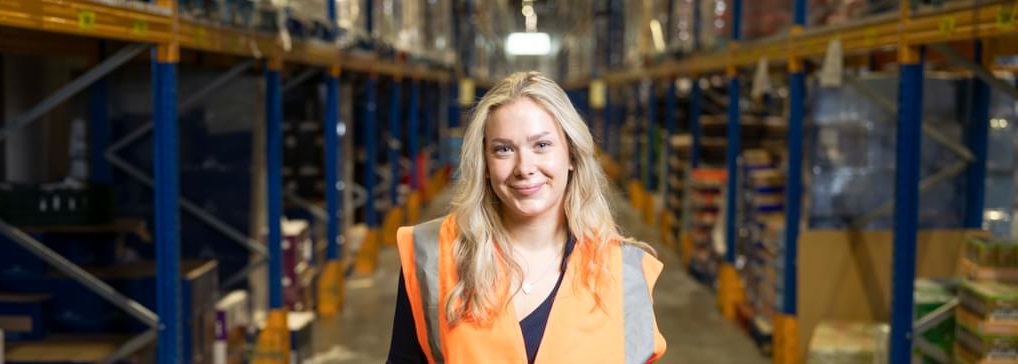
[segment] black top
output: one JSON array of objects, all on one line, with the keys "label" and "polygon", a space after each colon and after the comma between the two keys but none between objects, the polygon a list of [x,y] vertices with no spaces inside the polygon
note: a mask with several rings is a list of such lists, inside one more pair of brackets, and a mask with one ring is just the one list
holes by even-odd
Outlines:
[{"label": "black top", "polygon": [[[412,312],[404,281],[402,270],[400,274],[392,336],[387,363],[392,364],[426,364],[427,360],[416,334]],[[548,318],[557,292],[565,275],[561,273],[555,286],[546,299],[532,312],[520,321],[529,363],[533,364],[546,328]],[[565,272],[568,257],[572,252],[576,242],[571,237],[566,242],[565,249],[560,267],[560,272]]]}]

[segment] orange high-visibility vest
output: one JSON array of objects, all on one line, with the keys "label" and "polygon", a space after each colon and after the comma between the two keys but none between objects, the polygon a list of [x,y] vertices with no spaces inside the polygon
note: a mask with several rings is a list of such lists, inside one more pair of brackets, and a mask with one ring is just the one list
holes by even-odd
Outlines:
[{"label": "orange high-visibility vest", "polygon": [[[664,352],[667,345],[657,326],[652,305],[653,287],[663,267],[661,262],[638,247],[614,243],[609,250],[608,265],[610,275],[600,291],[602,306],[598,307],[589,291],[576,285],[581,281],[577,269],[584,264],[582,249],[577,248],[569,258],[567,268],[551,309],[535,363],[643,363],[656,361]],[[489,323],[479,324],[465,319],[453,327],[447,323],[445,309],[449,293],[457,282],[452,246],[458,233],[452,216],[411,227],[399,228],[397,236],[397,244],[418,339],[429,363],[469,364],[482,363],[528,363],[522,331],[512,305],[508,304]]]}]

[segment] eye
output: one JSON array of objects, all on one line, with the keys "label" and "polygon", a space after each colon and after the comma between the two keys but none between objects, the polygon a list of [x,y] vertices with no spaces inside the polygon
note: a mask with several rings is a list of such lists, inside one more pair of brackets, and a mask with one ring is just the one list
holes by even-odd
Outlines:
[{"label": "eye", "polygon": [[541,141],[536,144],[537,149],[546,149],[552,145],[550,142],[546,141]]},{"label": "eye", "polygon": [[506,145],[497,145],[492,148],[492,149],[494,153],[499,154],[505,154],[509,153],[513,150],[510,146]]}]

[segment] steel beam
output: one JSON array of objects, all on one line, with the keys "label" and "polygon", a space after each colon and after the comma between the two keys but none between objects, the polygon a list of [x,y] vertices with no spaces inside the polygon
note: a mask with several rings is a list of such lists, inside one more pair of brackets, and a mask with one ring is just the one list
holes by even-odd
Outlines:
[{"label": "steel beam", "polygon": [[420,97],[420,81],[413,78],[410,82],[408,110],[407,120],[408,119],[407,131],[408,133],[408,154],[411,160],[409,173],[410,189],[416,192],[420,187],[418,164],[420,157],[419,135],[421,130],[420,123],[419,101]]},{"label": "steel beam", "polygon": [[907,63],[900,65],[900,83],[897,134],[897,149],[895,175],[894,238],[892,265],[892,286],[890,342],[890,363],[910,363],[913,345],[913,302],[916,258],[916,244],[918,225],[921,129],[922,119],[922,99],[923,67],[921,62]]},{"label": "steel beam", "polygon": [[148,330],[132,338],[110,355],[99,363],[104,364],[113,364],[122,362],[122,360],[144,348],[157,339],[157,330]]},{"label": "steel beam", "polygon": [[[183,348],[189,344],[182,341],[183,322],[181,311],[180,220],[178,205],[179,195],[179,147],[177,116],[177,63],[156,60],[152,62],[153,70],[153,79],[154,159],[154,193],[156,260],[156,287],[157,309],[159,321],[158,330],[158,358],[160,364],[174,363],[182,359]],[[154,49],[153,54],[158,52]]]},{"label": "steel beam", "polygon": [[784,256],[785,266],[783,280],[783,298],[781,312],[788,315],[797,315],[797,262],[798,240],[803,196],[802,165],[804,157],[804,118],[806,93],[805,74],[801,69],[791,73],[790,79],[789,113],[788,136],[787,183],[785,195],[785,205],[786,213],[785,217]]},{"label": "steel beam", "polygon": [[697,168],[698,168],[701,154],[702,135],[700,119],[701,113],[701,108],[703,101],[703,92],[698,78],[693,78],[690,95],[690,112],[688,117],[690,125],[690,132],[692,141],[690,157],[690,173]]},{"label": "steel beam", "polygon": [[400,167],[401,151],[402,147],[401,106],[402,80],[399,78],[394,78],[390,89],[388,121],[388,136],[387,145],[388,153],[387,162],[390,168],[392,178],[389,182],[389,192],[390,208],[395,208],[399,205],[398,196],[398,190],[401,172]]},{"label": "steel beam", "polygon": [[[326,221],[327,259],[332,260],[339,259],[341,254],[340,244],[341,226],[340,221],[341,217],[339,181],[340,161],[339,155],[342,147],[340,136],[341,132],[339,128],[339,75],[334,73],[327,76],[325,81],[326,87],[324,124],[325,144],[325,181],[326,203],[325,216],[319,216],[318,218]],[[334,13],[334,2],[330,1],[330,8]]]},{"label": "steel beam", "polygon": [[[1004,93],[1014,99],[1018,99],[1018,90],[1011,84],[1001,79],[996,77],[979,63],[973,61],[960,54],[947,44],[930,44],[929,47],[942,55],[952,63],[968,70],[992,88]],[[976,53],[981,60],[981,52]]]},{"label": "steel beam", "polygon": [[[738,197],[736,193],[738,186],[738,160],[741,149],[741,111],[739,106],[740,90],[740,81],[737,74],[729,74],[729,99],[737,102],[730,102],[728,108],[727,137],[726,164],[727,178],[725,217],[725,237],[726,241],[725,262],[734,264],[736,255],[735,251],[737,236],[736,212]],[[736,0],[736,5],[741,1]]]},{"label": "steel beam", "polygon": [[283,309],[282,264],[282,240],[281,221],[283,216],[282,211],[282,142],[283,136],[282,132],[283,112],[281,78],[281,70],[270,65],[265,72],[266,95],[266,158],[267,220],[268,272],[269,309]]},{"label": "steel beam", "polygon": [[655,83],[651,81],[648,87],[648,96],[643,123],[645,126],[645,140],[646,144],[644,148],[645,153],[642,157],[644,165],[642,172],[642,180],[646,191],[653,191],[653,172],[655,165],[654,151],[656,146],[655,133],[654,131],[656,127],[655,120],[657,116],[656,93]]},{"label": "steel beam", "polygon": [[365,143],[364,145],[367,157],[364,174],[366,195],[365,219],[367,224],[370,229],[378,228],[380,224],[380,220],[374,204],[372,202],[375,197],[375,191],[377,178],[376,174],[378,159],[378,149],[377,144],[378,140],[377,119],[377,76],[372,75],[367,78],[365,101],[365,116],[362,129],[363,133],[362,137]]},{"label": "steel beam", "polygon": [[155,328],[158,324],[158,316],[142,304],[119,293],[114,288],[65,258],[45,245],[19,229],[0,220],[0,234],[4,235],[30,252],[45,261],[59,271],[83,285],[140,321]]},{"label": "steel beam", "polygon": [[[968,125],[965,129],[966,144],[973,154],[974,159],[966,171],[965,200],[965,208],[963,217],[964,227],[971,229],[981,229],[982,225],[985,206],[985,196],[990,120],[991,95],[989,84],[981,78],[975,77],[970,80],[969,116]],[[975,63],[980,64],[984,63],[983,54],[983,44],[981,40],[974,40]]]},{"label": "steel beam", "polygon": [[[217,218],[191,201],[185,198],[178,198],[179,207],[210,226],[224,235],[245,247],[249,250],[263,255],[267,253],[266,248],[258,241],[250,238]],[[119,169],[129,176],[150,187],[154,188],[155,182],[152,178],[140,170],[118,157],[107,153],[107,158],[111,164]]]}]

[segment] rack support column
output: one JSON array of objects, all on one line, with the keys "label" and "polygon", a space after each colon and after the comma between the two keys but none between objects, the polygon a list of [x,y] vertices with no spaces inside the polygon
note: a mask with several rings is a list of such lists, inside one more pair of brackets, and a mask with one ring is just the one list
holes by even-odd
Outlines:
[{"label": "rack support column", "polygon": [[[889,363],[910,363],[912,350],[913,315],[916,248],[917,237],[920,169],[919,171],[922,113],[923,64],[918,50],[905,44],[899,45],[900,77],[898,105],[896,165],[895,172],[895,191],[892,272],[891,322]],[[903,12],[907,12],[908,2],[902,2]]]},{"label": "rack support column", "polygon": [[[741,149],[741,137],[740,82],[736,68],[732,65],[728,65],[726,72],[729,79],[728,95],[729,99],[728,111],[726,168],[727,187],[725,191],[725,231],[726,247],[723,262],[719,270],[719,288],[718,299],[722,315],[731,320],[735,319],[738,305],[742,303],[743,293],[735,267],[736,245],[738,229],[736,225],[738,160]],[[741,39],[741,24],[742,0],[734,0],[732,15],[732,41],[737,44]]]},{"label": "rack support column", "polygon": [[179,183],[178,160],[177,103],[177,64],[179,60],[179,47],[175,44],[157,46],[153,64],[154,110],[154,174],[156,263],[157,267],[157,314],[159,319],[158,330],[158,363],[163,364],[177,364],[183,360],[182,320],[181,309],[179,222]]},{"label": "rack support column", "polygon": [[337,315],[342,308],[344,302],[345,282],[345,275],[342,268],[342,245],[344,240],[342,236],[341,225],[342,212],[340,199],[344,184],[340,177],[341,165],[341,139],[345,131],[345,127],[340,126],[339,107],[339,84],[340,70],[339,66],[332,66],[325,80],[326,91],[325,102],[324,129],[325,145],[325,183],[327,219],[326,225],[327,253],[327,260],[325,264],[318,283],[318,298],[317,311],[321,317],[331,317]]}]

